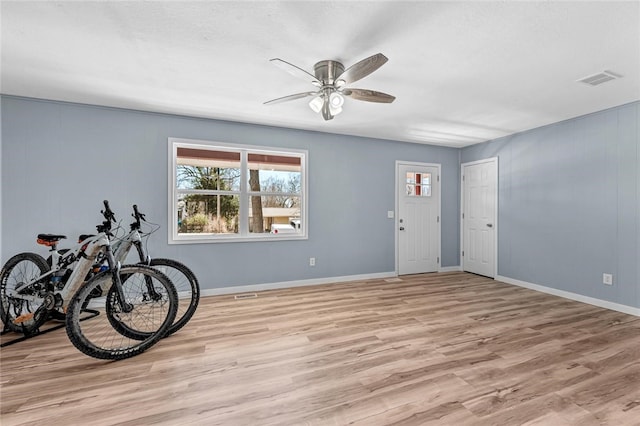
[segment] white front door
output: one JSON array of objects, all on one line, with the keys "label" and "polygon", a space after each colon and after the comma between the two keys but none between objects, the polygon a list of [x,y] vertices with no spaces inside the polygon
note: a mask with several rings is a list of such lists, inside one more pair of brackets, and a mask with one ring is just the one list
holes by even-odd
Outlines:
[{"label": "white front door", "polygon": [[438,271],[440,259],[440,198],[439,165],[431,165],[407,163],[397,163],[398,201],[397,231],[398,239],[398,271],[399,275],[432,272]]},{"label": "white front door", "polygon": [[496,274],[497,198],[497,157],[491,159],[462,164],[462,270],[494,278]]}]

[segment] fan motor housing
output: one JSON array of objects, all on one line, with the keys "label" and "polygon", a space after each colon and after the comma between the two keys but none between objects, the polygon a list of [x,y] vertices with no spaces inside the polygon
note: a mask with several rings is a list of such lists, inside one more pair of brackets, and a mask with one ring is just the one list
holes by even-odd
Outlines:
[{"label": "fan motor housing", "polygon": [[314,66],[314,73],[316,78],[324,85],[330,85],[334,83],[335,79],[341,75],[344,71],[344,67],[342,63],[336,61],[330,60],[325,60],[317,62]]}]

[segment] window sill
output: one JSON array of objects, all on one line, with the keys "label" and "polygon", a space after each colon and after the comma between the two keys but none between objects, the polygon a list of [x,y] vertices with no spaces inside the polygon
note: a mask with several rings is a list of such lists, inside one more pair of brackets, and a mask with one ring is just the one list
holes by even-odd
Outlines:
[{"label": "window sill", "polygon": [[207,235],[190,236],[170,237],[167,244],[204,244],[254,242],[294,241],[309,239],[307,235],[286,235],[282,234],[278,236],[274,236],[273,234],[266,234],[266,235],[246,237],[247,236],[220,236],[216,237]]}]

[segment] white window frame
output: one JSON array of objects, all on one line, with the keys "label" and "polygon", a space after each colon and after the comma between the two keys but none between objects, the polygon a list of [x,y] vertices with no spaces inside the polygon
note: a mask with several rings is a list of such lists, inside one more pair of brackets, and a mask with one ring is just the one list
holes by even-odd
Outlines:
[{"label": "white window frame", "polygon": [[[218,243],[241,242],[308,240],[308,180],[307,176],[308,164],[308,151],[304,150],[259,146],[235,144],[211,141],[179,138],[168,138],[169,178],[168,187],[168,244]],[[240,152],[240,168],[241,172],[240,191],[235,192],[239,197],[239,232],[235,234],[178,234],[178,215],[177,210],[178,194],[176,178],[177,160],[177,148],[184,148]],[[276,235],[268,233],[250,233],[248,227],[250,195],[271,195],[271,193],[256,193],[249,190],[247,178],[248,174],[248,153],[258,153],[288,155],[294,154],[301,157],[301,223],[300,232],[294,234],[282,233]]]}]

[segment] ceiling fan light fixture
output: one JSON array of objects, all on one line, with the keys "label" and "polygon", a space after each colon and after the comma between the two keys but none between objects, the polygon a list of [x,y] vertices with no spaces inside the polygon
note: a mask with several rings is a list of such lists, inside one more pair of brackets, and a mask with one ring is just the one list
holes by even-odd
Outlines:
[{"label": "ceiling fan light fixture", "polygon": [[324,102],[324,100],[322,96],[316,96],[309,102],[309,106],[315,113],[319,113],[322,109]]},{"label": "ceiling fan light fixture", "polygon": [[339,93],[335,91],[329,94],[327,100],[330,112],[333,117],[339,114],[343,111],[342,106],[344,103],[344,97]]},{"label": "ceiling fan light fixture", "polygon": [[339,114],[343,111],[342,107],[340,107],[336,108],[330,105],[330,107],[329,107],[331,115],[335,116]]},{"label": "ceiling fan light fixture", "polygon": [[333,108],[341,108],[344,103],[344,98],[341,94],[337,92],[334,92],[330,94],[329,99],[330,106]]}]

